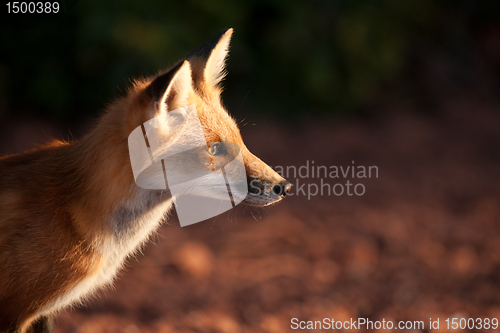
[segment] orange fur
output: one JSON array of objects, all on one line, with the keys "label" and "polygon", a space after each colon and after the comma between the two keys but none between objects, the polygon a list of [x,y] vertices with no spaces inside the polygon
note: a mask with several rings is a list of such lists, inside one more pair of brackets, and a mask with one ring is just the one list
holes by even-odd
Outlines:
[{"label": "orange fur", "polygon": [[[285,181],[249,151],[244,144],[236,124],[219,102],[221,91],[217,84],[222,75],[223,65],[232,29],[178,63],[170,70],[148,79],[137,80],[126,96],[118,100],[109,107],[91,132],[80,140],[72,143],[54,141],[45,146],[26,153],[0,158],[0,271],[0,331],[26,331],[36,319],[80,301],[102,286],[110,283],[126,258],[145,242],[150,234],[156,229],[170,209],[172,200],[168,191],[146,191],[135,185],[129,158],[127,138],[133,129],[162,112],[157,106],[161,99],[168,110],[187,105],[195,105],[208,142],[215,141],[233,142],[241,146],[249,180],[273,184]],[[282,196],[265,198],[255,195],[247,202],[256,205],[263,205],[279,201]]]}]

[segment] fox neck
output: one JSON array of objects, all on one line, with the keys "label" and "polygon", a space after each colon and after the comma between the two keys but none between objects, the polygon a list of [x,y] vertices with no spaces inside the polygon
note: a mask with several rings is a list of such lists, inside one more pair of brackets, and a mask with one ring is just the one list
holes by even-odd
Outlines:
[{"label": "fox neck", "polygon": [[[94,238],[93,243],[99,245],[104,252],[108,254],[113,251],[125,256],[132,252],[145,241],[166,217],[172,206],[173,200],[169,191],[161,190],[145,190],[138,187],[135,183],[132,173],[128,150],[126,131],[118,126],[113,127],[108,124],[103,125],[109,130],[105,131],[98,127],[95,131],[75,144],[74,151],[80,160],[77,164],[82,167],[81,174],[87,178],[82,189],[84,195],[81,196],[78,212],[82,216],[74,220],[81,221],[79,228],[83,234]],[[80,159],[86,159],[85,163]]]}]

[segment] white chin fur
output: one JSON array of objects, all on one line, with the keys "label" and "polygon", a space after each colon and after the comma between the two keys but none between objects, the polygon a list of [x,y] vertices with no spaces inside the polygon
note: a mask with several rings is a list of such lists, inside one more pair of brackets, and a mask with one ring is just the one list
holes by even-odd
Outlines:
[{"label": "white chin fur", "polygon": [[249,192],[243,203],[249,206],[259,207],[263,207],[271,205],[277,203],[283,199],[282,197],[273,195],[269,196],[258,195],[250,193]]}]

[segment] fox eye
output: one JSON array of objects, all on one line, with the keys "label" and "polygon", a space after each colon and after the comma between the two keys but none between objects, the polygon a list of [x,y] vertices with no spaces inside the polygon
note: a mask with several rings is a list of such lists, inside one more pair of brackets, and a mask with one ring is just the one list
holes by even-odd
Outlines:
[{"label": "fox eye", "polygon": [[210,155],[215,156],[220,155],[222,153],[222,149],[219,143],[214,143],[209,147],[208,151]]}]

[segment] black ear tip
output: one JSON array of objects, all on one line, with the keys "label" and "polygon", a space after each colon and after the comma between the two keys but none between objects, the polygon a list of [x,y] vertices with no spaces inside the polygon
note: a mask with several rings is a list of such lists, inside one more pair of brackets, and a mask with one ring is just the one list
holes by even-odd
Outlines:
[{"label": "black ear tip", "polygon": [[176,73],[177,73],[184,63],[184,61],[180,61],[176,65],[169,70],[164,73],[157,76],[150,84],[146,89],[151,98],[156,101],[160,99],[166,90],[169,84],[173,78]]}]

